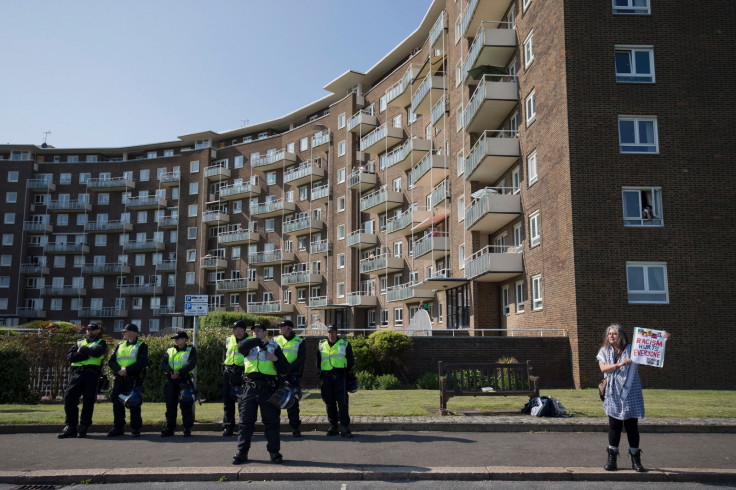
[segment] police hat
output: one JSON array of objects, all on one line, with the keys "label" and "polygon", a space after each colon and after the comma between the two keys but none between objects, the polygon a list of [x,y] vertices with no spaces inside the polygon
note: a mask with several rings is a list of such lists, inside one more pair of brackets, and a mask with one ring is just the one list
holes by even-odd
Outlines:
[{"label": "police hat", "polygon": [[179,331],[171,336],[172,341],[173,340],[180,339],[187,339],[189,338],[188,334],[184,331]]},{"label": "police hat", "polygon": [[238,320],[231,325],[231,328],[238,328],[247,329],[247,326],[245,322],[241,320]]},{"label": "police hat", "polygon": [[292,321],[290,320],[284,320],[278,324],[279,327],[286,326],[293,328],[294,328],[294,325]]},{"label": "police hat", "polygon": [[90,330],[99,330],[100,328],[100,326],[96,323],[92,322],[85,327],[85,329]]},{"label": "police hat", "polygon": [[338,329],[336,325],[332,324],[331,324],[327,326],[327,331],[337,331]]},{"label": "police hat", "polygon": [[260,323],[254,323],[252,327],[251,326],[251,330],[255,330],[257,328],[264,330],[267,330],[267,328],[263,325]]},{"label": "police hat", "polygon": [[124,331],[128,331],[132,332],[139,333],[139,329],[137,325],[131,323],[126,325],[125,326],[123,330]]}]

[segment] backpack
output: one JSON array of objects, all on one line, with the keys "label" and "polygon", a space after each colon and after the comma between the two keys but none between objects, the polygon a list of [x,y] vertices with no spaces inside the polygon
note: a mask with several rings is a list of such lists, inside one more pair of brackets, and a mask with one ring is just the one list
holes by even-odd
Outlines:
[{"label": "backpack", "polygon": [[538,417],[554,417],[567,415],[567,409],[556,399],[552,397],[543,396],[531,399],[521,410],[522,413],[526,413]]}]

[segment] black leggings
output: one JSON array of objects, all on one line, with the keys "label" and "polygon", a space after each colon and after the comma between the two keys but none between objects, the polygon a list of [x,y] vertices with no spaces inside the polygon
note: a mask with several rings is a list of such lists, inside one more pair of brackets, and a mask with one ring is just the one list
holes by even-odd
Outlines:
[{"label": "black leggings", "polygon": [[630,418],[622,421],[609,416],[609,429],[608,434],[609,446],[618,447],[620,441],[622,429],[626,428],[627,437],[630,448],[639,448],[639,443],[640,439],[638,427],[638,418]]}]

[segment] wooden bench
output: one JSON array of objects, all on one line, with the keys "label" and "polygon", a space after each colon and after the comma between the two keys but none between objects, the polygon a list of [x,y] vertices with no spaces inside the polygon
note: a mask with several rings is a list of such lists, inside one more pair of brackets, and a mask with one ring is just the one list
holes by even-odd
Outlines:
[{"label": "wooden bench", "polygon": [[531,362],[509,364],[503,363],[446,363],[439,360],[440,408],[441,415],[447,415],[447,401],[454,396],[513,396],[520,395],[527,396],[531,399],[539,396],[538,377],[531,375]]}]

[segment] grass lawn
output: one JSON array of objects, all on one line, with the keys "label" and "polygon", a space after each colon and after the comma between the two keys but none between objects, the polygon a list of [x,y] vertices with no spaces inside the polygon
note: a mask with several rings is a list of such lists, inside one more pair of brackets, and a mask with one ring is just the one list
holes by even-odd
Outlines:
[{"label": "grass lawn", "polygon": [[[644,389],[644,395],[647,417],[715,417],[736,418],[736,391],[694,390],[666,390]],[[422,416],[437,415],[439,406],[439,392],[435,390],[418,390],[372,391],[362,390],[350,396],[350,413],[354,416]],[[63,424],[64,417],[63,404],[50,404],[26,405],[5,404],[0,406],[0,424]],[[448,403],[448,409],[454,414],[468,412],[486,414],[518,412],[528,399],[524,397],[454,397]],[[557,398],[576,417],[604,417],[602,406],[595,389],[579,390],[544,390],[542,394]],[[196,420],[200,422],[219,422],[222,417],[222,404],[217,402],[203,404],[196,407]],[[164,403],[144,403],[142,410],[144,424],[164,423]],[[306,415],[326,415],[318,390],[312,390],[312,395],[301,402],[301,414]],[[99,403],[95,409],[94,420],[95,424],[112,424],[112,409],[108,403]]]}]

